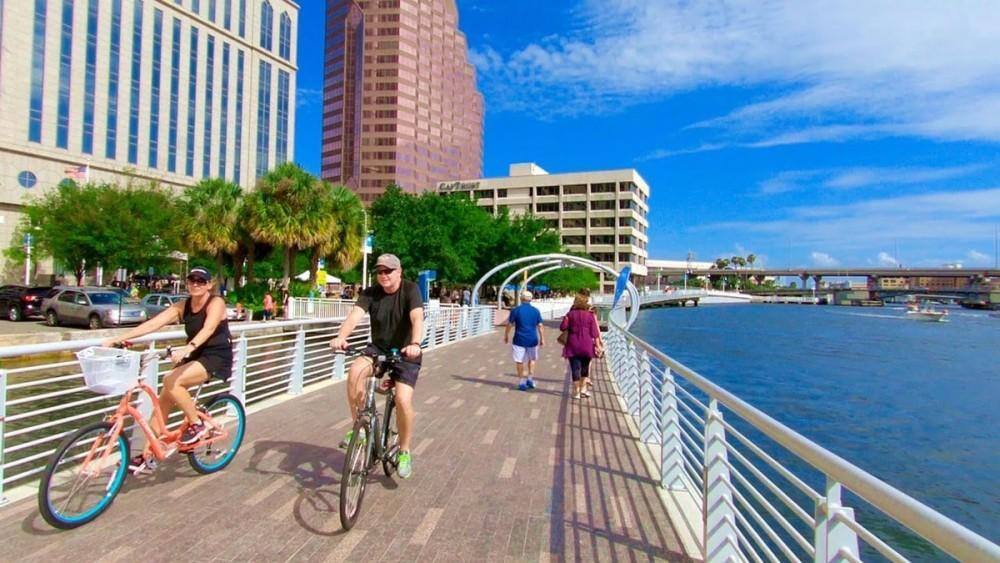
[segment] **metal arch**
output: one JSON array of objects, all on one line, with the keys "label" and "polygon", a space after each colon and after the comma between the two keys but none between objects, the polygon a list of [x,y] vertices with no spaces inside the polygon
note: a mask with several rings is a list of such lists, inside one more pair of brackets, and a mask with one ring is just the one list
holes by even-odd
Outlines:
[{"label": "metal arch", "polygon": [[[481,277],[474,287],[472,295],[473,305],[477,305],[479,301],[478,295],[483,284],[494,274],[504,268],[512,265],[549,260],[560,260],[578,265],[589,267],[593,270],[606,273],[617,279],[620,274],[611,268],[603,264],[587,259],[559,253],[528,256],[511,260],[498,265]],[[637,318],[641,303],[637,289],[632,282],[628,281],[625,288],[630,297],[629,301],[632,305],[624,328],[630,328]]]},{"label": "metal arch", "polygon": [[543,274],[560,269],[564,267],[560,261],[559,265],[552,266],[535,272],[530,275],[526,278],[523,283],[519,285],[519,289],[517,297],[517,302],[520,303],[520,297],[521,293],[533,279]]},{"label": "metal arch", "polygon": [[[497,305],[498,309],[503,309],[502,300],[502,294],[507,285],[517,276],[533,268],[557,265],[561,267],[565,263],[561,260],[550,260],[542,262],[527,265],[511,273],[500,286],[500,290],[497,296]],[[518,296],[515,294],[515,299],[519,301]]]}]

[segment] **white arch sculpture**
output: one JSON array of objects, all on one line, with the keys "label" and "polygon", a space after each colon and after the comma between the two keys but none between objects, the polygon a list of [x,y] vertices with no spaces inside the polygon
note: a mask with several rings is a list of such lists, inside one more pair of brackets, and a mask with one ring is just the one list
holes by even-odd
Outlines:
[{"label": "white arch sculpture", "polygon": [[[585,258],[557,253],[523,257],[508,261],[496,266],[479,279],[473,289],[472,294],[473,305],[479,304],[479,292],[482,286],[492,275],[506,267],[521,264],[534,264],[534,267],[540,267],[544,264],[537,263],[547,262],[546,266],[551,266],[556,261],[577,266],[587,267],[595,271],[606,273],[617,280],[619,273],[605,265]],[[633,325],[638,316],[640,299],[635,285],[628,281],[625,288],[630,297],[629,302],[634,305],[630,307],[625,325],[626,330]],[[623,299],[616,308],[625,308]],[[499,300],[506,282],[498,293]],[[531,266],[519,270],[530,269]]]}]

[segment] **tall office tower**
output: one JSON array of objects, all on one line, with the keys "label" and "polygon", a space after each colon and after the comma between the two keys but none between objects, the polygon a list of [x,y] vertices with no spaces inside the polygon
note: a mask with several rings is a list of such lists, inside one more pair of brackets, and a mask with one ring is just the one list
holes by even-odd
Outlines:
[{"label": "tall office tower", "polygon": [[6,248],[20,217],[23,198],[50,190],[65,180],[121,183],[152,181],[180,190],[205,178],[223,177],[250,189],[261,174],[294,156],[297,3],[287,0],[0,0],[0,174],[0,248]]},{"label": "tall office tower", "polygon": [[465,37],[457,28],[457,10],[454,0],[327,0],[322,163],[322,178],[352,188],[366,204],[378,197],[391,182],[411,192],[435,189],[437,183],[451,178],[481,177],[483,100],[476,87],[475,70],[468,61]]}]

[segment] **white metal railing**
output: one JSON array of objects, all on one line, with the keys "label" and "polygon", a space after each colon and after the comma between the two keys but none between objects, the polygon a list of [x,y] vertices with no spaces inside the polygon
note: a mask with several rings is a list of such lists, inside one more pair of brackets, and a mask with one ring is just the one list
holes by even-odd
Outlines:
[{"label": "white metal railing", "polygon": [[890,561],[908,561],[903,543],[912,540],[897,533],[886,534],[885,526],[879,526],[880,534],[860,522],[844,497],[846,490],[863,500],[858,509],[878,511],[960,561],[1000,561],[1000,547],[823,448],[614,324],[606,335],[607,363],[625,408],[639,429],[639,438],[656,457],[662,488],[692,495],[701,507],[701,550],[706,561],[859,561],[865,553],[859,550],[859,541]]},{"label": "white metal railing", "polygon": [[286,319],[325,318],[346,318],[354,304],[353,300],[317,298],[299,298],[289,297],[285,313]]},{"label": "white metal railing", "polygon": [[[12,486],[33,487],[35,479],[64,437],[84,425],[99,420],[116,409],[119,398],[95,395],[85,388],[79,366],[72,352],[101,343],[99,338],[86,340],[6,347],[0,349],[0,506],[6,502],[4,491]],[[366,317],[349,337],[352,352],[346,355],[332,355],[327,344],[339,329],[342,319],[312,319],[232,324],[234,359],[233,373],[228,385],[213,379],[203,387],[202,396],[207,397],[228,389],[250,406],[274,397],[300,394],[306,386],[324,381],[339,380],[345,378],[345,364],[369,338],[369,325]],[[424,348],[433,348],[489,332],[493,329],[494,307],[464,307],[459,309],[444,309],[426,314]],[[184,342],[183,330],[167,330],[136,339],[136,343],[156,348]],[[164,361],[147,367],[146,381],[157,389],[162,375],[170,371],[169,362]],[[151,412],[151,407],[140,400],[140,411]],[[181,413],[174,413],[174,420],[179,422]]]}]

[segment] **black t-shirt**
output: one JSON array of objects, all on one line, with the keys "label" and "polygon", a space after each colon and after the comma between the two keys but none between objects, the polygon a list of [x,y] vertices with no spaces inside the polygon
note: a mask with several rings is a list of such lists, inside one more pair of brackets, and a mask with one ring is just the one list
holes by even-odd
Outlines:
[{"label": "black t-shirt", "polygon": [[399,290],[392,294],[387,294],[380,285],[375,285],[362,291],[355,305],[369,313],[371,322],[372,343],[383,351],[388,352],[393,348],[401,350],[412,342],[412,325],[409,315],[412,310],[423,306],[421,293],[416,283],[404,279]]}]

